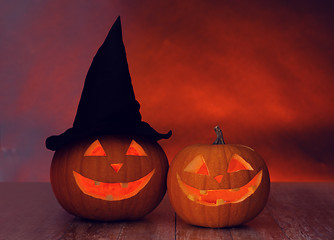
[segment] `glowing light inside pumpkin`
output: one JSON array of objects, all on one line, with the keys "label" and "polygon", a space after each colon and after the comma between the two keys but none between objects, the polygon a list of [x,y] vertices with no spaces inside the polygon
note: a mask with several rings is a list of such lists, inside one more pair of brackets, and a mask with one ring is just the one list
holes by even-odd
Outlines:
[{"label": "glowing light inside pumpkin", "polygon": [[200,174],[205,175],[209,175],[209,171],[205,162],[204,157],[203,155],[198,155],[185,167],[184,171],[192,173]]},{"label": "glowing light inside pumpkin", "polygon": [[232,172],[236,172],[242,170],[253,170],[253,169],[250,164],[245,161],[242,157],[236,154],[234,154],[231,159],[229,164],[227,172],[230,173]]},{"label": "glowing light inside pumpkin", "polygon": [[116,172],[117,173],[123,165],[123,163],[118,163],[116,164],[110,164],[111,166]]},{"label": "glowing light inside pumpkin", "polygon": [[222,181],[223,175],[218,175],[214,177],[217,182],[220,183]]},{"label": "glowing light inside pumpkin", "polygon": [[255,177],[246,184],[240,188],[224,189],[213,190],[199,189],[193,187],[183,182],[177,173],[177,177],[178,183],[184,194],[192,201],[208,206],[217,206],[229,203],[237,203],[243,201],[254,193],[260,184],[262,179],[262,169]]},{"label": "glowing light inside pumpkin", "polygon": [[147,156],[146,152],[144,150],[136,141],[132,140],[132,141],[126,153],[126,155],[139,156]]},{"label": "glowing light inside pumpkin", "polygon": [[100,144],[99,140],[97,140],[93,142],[88,148],[84,154],[84,156],[106,156],[106,154],[101,144]]},{"label": "glowing light inside pumpkin", "polygon": [[143,177],[135,181],[130,182],[116,183],[108,183],[96,181],[85,177],[75,171],[73,173],[75,180],[81,191],[87,195],[96,198],[109,201],[117,201],[133,197],[134,196],[145,187],[152,177],[155,171],[155,169],[150,172],[150,173]]}]

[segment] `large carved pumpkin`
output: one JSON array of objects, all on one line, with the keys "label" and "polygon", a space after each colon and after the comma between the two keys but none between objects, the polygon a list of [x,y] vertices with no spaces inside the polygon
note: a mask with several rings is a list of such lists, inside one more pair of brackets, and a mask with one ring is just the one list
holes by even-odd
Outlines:
[{"label": "large carved pumpkin", "polygon": [[224,143],[220,129],[216,127],[218,137],[214,145],[198,145],[188,146],[176,155],[170,166],[167,183],[170,201],[177,214],[186,222],[195,225],[209,227],[225,227],[238,225],[246,222],[252,219],[260,213],[264,207],[268,198],[270,183],[268,170],[265,163],[259,154],[249,147],[244,146]]},{"label": "large carved pumpkin", "polygon": [[67,146],[55,152],[51,166],[51,184],[56,197],[65,210],[74,215],[85,218],[99,220],[116,220],[137,219],[142,217],[153,210],[161,201],[166,191],[166,180],[168,168],[168,162],[164,152],[158,143],[140,138],[132,138],[125,136],[101,136],[99,137],[85,139]]}]

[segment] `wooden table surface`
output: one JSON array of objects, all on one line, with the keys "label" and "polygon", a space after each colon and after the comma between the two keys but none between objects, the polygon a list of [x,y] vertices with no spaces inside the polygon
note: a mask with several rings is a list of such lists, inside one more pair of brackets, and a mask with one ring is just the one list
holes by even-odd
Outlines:
[{"label": "wooden table surface", "polygon": [[66,213],[59,205],[54,197],[49,183],[0,183],[0,240],[8,240],[17,239],[21,240],[74,239],[84,240],[125,239],[223,239],[313,239],[334,239],[334,183],[272,183],[269,200],[265,208],[259,216],[252,221],[242,226],[225,229],[214,229],[191,226],[185,223],[174,214],[167,196],[155,210],[140,221],[132,222],[100,223],[76,218]]}]

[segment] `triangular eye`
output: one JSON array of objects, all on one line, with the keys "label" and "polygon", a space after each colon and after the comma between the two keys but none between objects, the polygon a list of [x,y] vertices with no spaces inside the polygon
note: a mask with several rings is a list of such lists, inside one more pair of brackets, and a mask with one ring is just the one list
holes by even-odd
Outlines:
[{"label": "triangular eye", "polygon": [[139,156],[147,156],[146,152],[144,150],[136,141],[132,140],[132,141],[126,153],[126,155]]},{"label": "triangular eye", "polygon": [[234,154],[231,159],[229,165],[227,172],[229,173],[234,172],[236,172],[242,170],[253,170],[253,169],[250,164],[245,161],[242,157],[236,154]]},{"label": "triangular eye", "polygon": [[197,174],[205,175],[209,175],[209,172],[203,156],[204,155],[198,155],[185,167],[184,171]]},{"label": "triangular eye", "polygon": [[93,142],[88,148],[84,154],[84,156],[106,156],[106,154],[101,144],[100,144],[99,140],[97,140]]}]

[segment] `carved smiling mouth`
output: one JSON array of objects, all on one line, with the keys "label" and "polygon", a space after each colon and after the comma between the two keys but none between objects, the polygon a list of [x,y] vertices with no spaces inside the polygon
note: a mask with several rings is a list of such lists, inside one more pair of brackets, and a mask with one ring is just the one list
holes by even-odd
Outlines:
[{"label": "carved smiling mouth", "polygon": [[229,203],[236,203],[240,202],[244,200],[251,195],[256,191],[261,182],[262,176],[262,169],[255,177],[242,187],[238,188],[229,189],[209,190],[201,190],[190,186],[183,182],[177,173],[177,179],[180,187],[185,195],[192,201],[208,206],[217,206]]},{"label": "carved smiling mouth", "polygon": [[155,169],[150,172],[150,173],[143,177],[137,180],[131,182],[121,183],[106,183],[93,180],[85,177],[73,170],[73,174],[76,182],[82,192],[92,197],[104,200],[111,201],[117,201],[133,197],[141,190],[145,187],[152,177],[155,171]]}]

